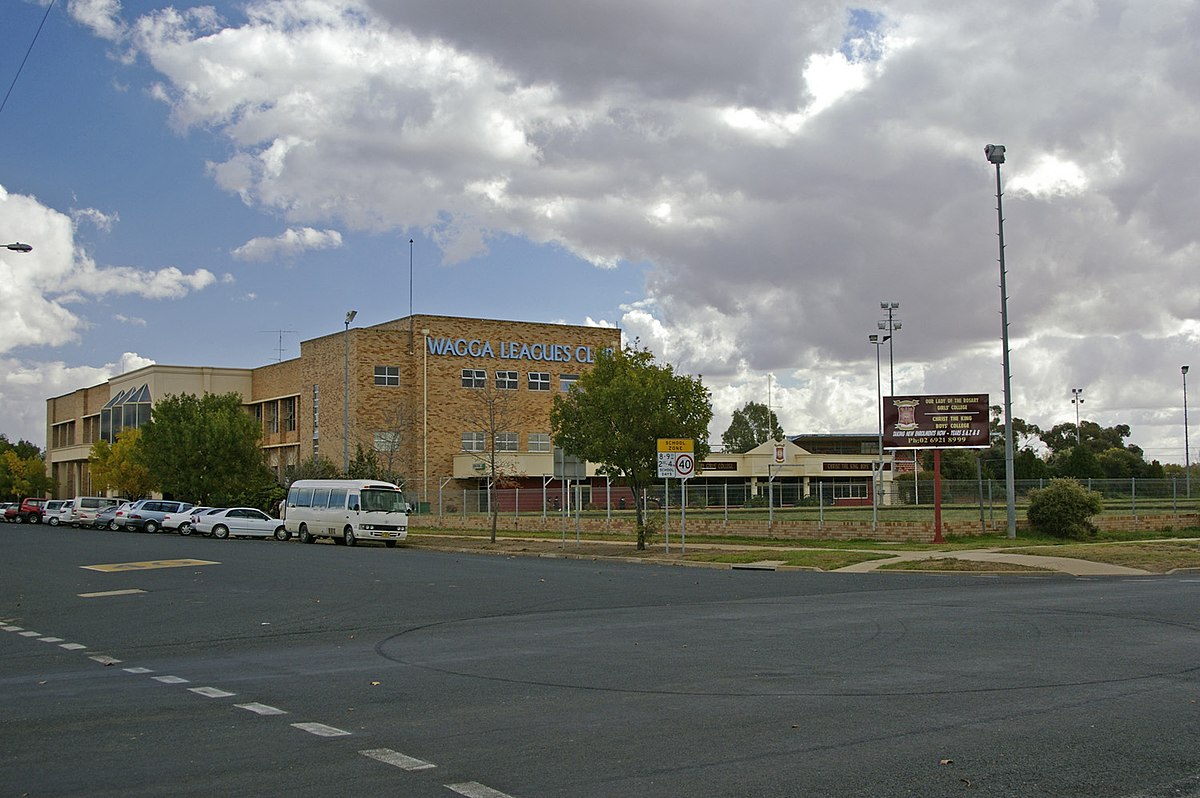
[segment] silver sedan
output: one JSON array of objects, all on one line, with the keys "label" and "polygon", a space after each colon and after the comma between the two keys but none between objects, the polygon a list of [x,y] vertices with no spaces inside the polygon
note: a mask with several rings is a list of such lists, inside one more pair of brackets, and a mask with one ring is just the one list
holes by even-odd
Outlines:
[{"label": "silver sedan", "polygon": [[287,541],[291,535],[286,529],[282,520],[274,518],[258,509],[245,507],[235,507],[211,511],[191,518],[193,532],[204,535],[210,534],[214,537],[221,539],[232,537],[274,537],[278,540]]}]

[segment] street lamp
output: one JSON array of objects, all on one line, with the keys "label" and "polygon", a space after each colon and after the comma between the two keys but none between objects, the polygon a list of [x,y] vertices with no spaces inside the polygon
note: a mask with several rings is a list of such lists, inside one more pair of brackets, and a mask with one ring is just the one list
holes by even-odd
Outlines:
[{"label": "street lamp", "polygon": [[349,380],[348,357],[348,331],[349,325],[357,314],[357,310],[351,310],[345,315],[344,346],[344,420],[343,431],[344,435],[343,458],[343,473],[348,475],[349,471]]},{"label": "street lamp", "polygon": [[1016,538],[1015,484],[1012,421],[1010,349],[1009,345],[1005,253],[1003,226],[1001,172],[1000,167],[1005,161],[1005,146],[990,144],[984,147],[986,159],[995,166],[1000,275],[1003,378],[1007,517],[1007,538]]},{"label": "street lamp", "polygon": [[[893,316],[894,312],[901,305],[897,302],[881,301],[879,306],[887,312],[887,319],[878,322],[878,329],[886,330],[890,339],[895,331],[901,329],[902,325],[901,320]],[[889,342],[889,387],[890,395],[895,395],[894,382],[893,342]]]},{"label": "street lamp", "polygon": [[3,248],[16,252],[26,253],[31,252],[33,248],[31,245],[19,242],[2,245]]},{"label": "street lamp", "polygon": [[878,523],[878,499],[879,489],[882,483],[883,458],[882,443],[882,433],[883,419],[881,385],[880,346],[891,339],[890,335],[881,336],[876,334],[870,334],[869,341],[876,347],[877,383],[877,454],[878,460],[875,479],[872,488],[873,529],[877,529]]},{"label": "street lamp", "polygon": [[1083,388],[1073,388],[1071,390],[1074,396],[1071,403],[1075,405],[1076,419],[1076,432],[1077,446],[1081,444],[1080,425],[1080,406],[1085,400],[1082,398]]},{"label": "street lamp", "polygon": [[1186,375],[1190,367],[1184,364],[1181,368],[1181,373],[1183,376],[1183,392],[1184,414],[1185,440],[1185,495],[1190,499],[1190,455],[1188,425],[1187,393],[1186,388]]}]

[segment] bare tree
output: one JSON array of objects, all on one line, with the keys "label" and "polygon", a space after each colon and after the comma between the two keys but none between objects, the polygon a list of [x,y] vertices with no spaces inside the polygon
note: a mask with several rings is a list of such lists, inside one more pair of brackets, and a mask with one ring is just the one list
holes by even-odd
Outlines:
[{"label": "bare tree", "polygon": [[469,402],[463,420],[474,434],[483,438],[481,442],[477,437],[475,445],[482,443],[482,449],[474,447],[467,450],[477,462],[482,463],[488,486],[488,507],[490,518],[490,541],[495,543],[497,531],[498,509],[494,494],[494,490],[515,475],[516,467],[515,455],[517,451],[515,425],[518,416],[514,407],[517,391],[498,387],[495,378],[483,380],[468,392]]}]

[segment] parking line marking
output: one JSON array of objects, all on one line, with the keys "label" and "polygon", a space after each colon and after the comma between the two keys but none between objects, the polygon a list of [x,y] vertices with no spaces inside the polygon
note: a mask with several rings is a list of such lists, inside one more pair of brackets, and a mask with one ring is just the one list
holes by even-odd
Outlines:
[{"label": "parking line marking", "polygon": [[0,626],[0,628],[7,632],[18,632],[23,630],[23,627],[16,626],[12,625],[3,625],[5,626]]},{"label": "parking line marking", "polygon": [[170,675],[166,675],[162,676],[156,676],[151,678],[165,684],[178,684],[189,683],[190,680],[181,677]]},{"label": "parking line marking", "polygon": [[434,764],[408,756],[390,749],[377,749],[365,750],[358,752],[362,755],[408,771],[415,771],[436,768]]},{"label": "parking line marking", "polygon": [[125,589],[118,590],[94,592],[77,594],[79,597],[86,598],[105,597],[140,594],[144,594],[147,591],[140,589]]},{"label": "parking line marking", "polygon": [[42,636],[42,633],[33,631],[23,631],[19,632],[20,636],[31,637],[38,637]]},{"label": "parking line marking", "polygon": [[235,704],[236,707],[250,711],[260,715],[275,715],[288,714],[284,710],[256,702],[241,704]]},{"label": "parking line marking", "polygon": [[153,670],[143,667],[131,667],[123,669],[126,672],[132,674],[139,674],[137,675],[153,673]]},{"label": "parking line marking", "polygon": [[39,642],[54,643],[60,643],[64,641],[64,639],[60,637],[47,636],[38,638]]},{"label": "parking line marking", "polygon": [[447,788],[468,798],[511,798],[513,797],[476,782],[461,783],[445,785]]},{"label": "parking line marking", "polygon": [[107,666],[110,665],[119,664],[122,660],[106,655],[95,655],[88,658],[94,661]]},{"label": "parking line marking", "polygon": [[72,642],[60,643],[60,647],[67,650],[80,650],[88,648],[86,645]]},{"label": "parking line marking", "polygon": [[221,564],[219,562],[195,559],[185,559],[179,559],[146,561],[80,566],[81,568],[108,573],[141,570]]},{"label": "parking line marking", "polygon": [[220,698],[233,696],[235,693],[230,692],[213,687],[197,687],[193,688],[188,688],[188,690],[203,696],[211,698]]},{"label": "parking line marking", "polygon": [[351,732],[335,728],[321,723],[310,722],[290,724],[295,728],[302,730],[314,735],[326,737],[345,736],[351,735]]}]

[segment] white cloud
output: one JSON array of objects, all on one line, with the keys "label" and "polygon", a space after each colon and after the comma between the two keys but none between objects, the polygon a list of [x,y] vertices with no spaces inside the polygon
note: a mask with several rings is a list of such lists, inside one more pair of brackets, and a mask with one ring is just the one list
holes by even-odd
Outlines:
[{"label": "white cloud", "polygon": [[290,229],[273,238],[257,237],[234,249],[231,254],[239,260],[252,261],[267,261],[279,258],[293,258],[307,251],[340,248],[343,242],[341,234],[335,230],[317,230],[310,227]]}]

